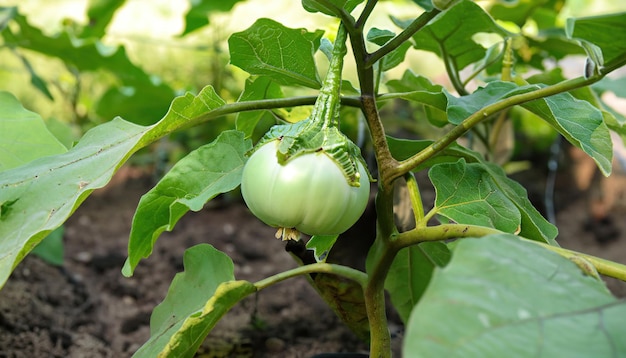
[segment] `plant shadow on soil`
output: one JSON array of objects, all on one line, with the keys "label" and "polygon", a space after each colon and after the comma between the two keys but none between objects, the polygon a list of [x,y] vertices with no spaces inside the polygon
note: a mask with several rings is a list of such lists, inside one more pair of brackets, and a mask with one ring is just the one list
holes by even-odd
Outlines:
[{"label": "plant shadow on soil", "polygon": [[[65,228],[65,264],[59,268],[47,264],[31,254],[19,265],[0,293],[0,357],[130,357],[149,337],[149,320],[152,309],[162,301],[175,274],[182,271],[182,258],[185,248],[208,242],[234,259],[236,279],[255,281],[296,266],[280,241],[274,238],[275,231],[254,218],[238,200],[223,198],[199,212],[186,214],[171,232],[163,233],[157,242],[151,257],[141,261],[132,279],[123,277],[120,271],[126,257],[127,241],[133,214],[139,199],[152,185],[149,177],[134,174],[134,168],[124,167],[107,187],[94,193],[67,222]],[[321,353],[350,352],[367,353],[367,345],[360,341],[344,326],[302,276],[275,285],[243,300],[224,317],[203,344],[196,357],[311,357]],[[600,245],[590,232],[582,230],[582,224],[586,219],[585,199],[580,195],[573,198],[565,186],[556,195],[569,198],[567,204],[559,209],[557,218],[562,246],[626,264],[626,221],[617,219],[614,224],[621,230],[621,238]],[[401,326],[396,316],[391,312],[390,325],[397,357],[401,341]],[[626,297],[626,283],[608,279],[608,285],[617,296]],[[619,207],[616,217],[625,211]]]}]

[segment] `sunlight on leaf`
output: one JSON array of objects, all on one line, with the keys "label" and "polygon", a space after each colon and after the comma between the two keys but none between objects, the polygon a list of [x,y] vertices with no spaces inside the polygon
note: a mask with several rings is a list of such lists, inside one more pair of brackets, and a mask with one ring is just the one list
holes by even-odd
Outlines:
[{"label": "sunlight on leaf", "polygon": [[281,84],[288,85],[299,85],[318,89],[321,84],[315,65],[314,54],[320,44],[320,39],[323,34],[322,30],[310,33],[303,29],[290,29],[275,21],[268,19],[259,19],[251,27],[244,31],[232,34],[228,41],[232,64],[239,67],[253,75],[264,75]]}]

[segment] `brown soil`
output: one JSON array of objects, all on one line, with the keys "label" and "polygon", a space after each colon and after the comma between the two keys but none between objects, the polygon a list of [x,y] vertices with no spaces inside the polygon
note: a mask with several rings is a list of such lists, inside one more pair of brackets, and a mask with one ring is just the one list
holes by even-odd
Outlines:
[{"label": "brown soil", "polygon": [[[273,239],[274,232],[249,214],[246,208],[237,202],[223,198],[216,204],[197,213],[190,213],[183,217],[173,232],[163,234],[157,242],[153,255],[140,263],[133,278],[122,277],[120,270],[126,256],[126,248],[132,216],[141,195],[151,187],[148,179],[121,177],[89,198],[67,222],[65,237],[66,259],[63,267],[53,267],[32,254],[21,263],[0,293],[0,357],[129,357],[149,336],[149,321],[151,310],[164,298],[173,276],[182,270],[182,256],[185,249],[198,243],[210,243],[233,258],[236,278],[254,281],[296,266],[280,241]],[[295,278],[273,286],[239,303],[219,324],[204,343],[197,357],[311,357],[320,353],[343,352],[367,352],[367,346],[344,327],[304,278]],[[587,218],[584,196],[573,198],[566,189],[558,194],[568,198],[568,205],[559,209],[558,222],[562,246],[621,262],[626,262],[626,236],[601,245],[594,239],[593,232],[580,228]],[[618,296],[626,296],[626,284],[610,280],[609,285]],[[396,351],[401,339],[396,319],[392,315],[391,323]],[[626,233],[626,220],[613,220],[622,233]]]}]

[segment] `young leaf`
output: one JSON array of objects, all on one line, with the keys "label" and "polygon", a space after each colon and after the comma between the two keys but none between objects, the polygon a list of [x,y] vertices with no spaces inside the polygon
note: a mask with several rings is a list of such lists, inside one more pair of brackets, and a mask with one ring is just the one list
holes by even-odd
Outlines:
[{"label": "young leaf", "polygon": [[446,265],[450,259],[450,252],[446,244],[439,242],[425,242],[401,250],[395,258],[385,281],[385,289],[389,292],[392,303],[405,324],[408,322],[411,311],[421,298],[429,283],[433,272],[436,267],[442,267]]},{"label": "young leaf", "polygon": [[313,250],[313,254],[317,262],[326,262],[329,253],[336,241],[339,235],[313,235],[306,245],[306,249]]},{"label": "young leaf", "polygon": [[226,255],[208,244],[200,244],[186,250],[183,259],[185,271],[176,275],[171,284],[166,297],[153,311],[150,323],[150,339],[132,356],[137,357],[192,357],[204,339],[222,316],[235,304],[246,296],[256,291],[255,286],[247,281],[234,281],[234,266],[232,260]]},{"label": "young leaf", "polygon": [[473,36],[478,33],[493,33],[503,37],[507,36],[507,32],[496,24],[492,18],[478,5],[471,1],[462,1],[440,14],[429,24],[416,33],[413,37],[416,49],[421,49],[435,53],[445,61],[451,63],[458,72],[470,64],[484,58],[486,49],[474,41]]},{"label": "young leaf", "polygon": [[521,216],[519,210],[500,188],[497,182],[484,169],[483,165],[476,163],[467,164],[463,158],[455,163],[446,163],[433,166],[429,172],[429,176],[435,188],[436,196],[434,211],[458,223],[490,227],[512,233],[517,231],[521,223]]},{"label": "young leaf", "polygon": [[60,226],[93,191],[106,185],[117,170],[133,153],[167,134],[188,124],[193,118],[222,106],[224,102],[215,92],[212,87],[206,87],[196,96],[189,94],[175,99],[167,115],[155,125],[147,127],[134,124],[118,118],[94,128],[86,133],[76,146],[64,153],[37,159],[24,165],[0,173],[0,213],[2,221],[0,227],[0,286],[4,285],[13,268],[50,232]]},{"label": "young leaf", "polygon": [[614,298],[601,281],[586,275],[571,261],[531,243],[525,242],[512,235],[501,234],[475,239],[462,239],[455,248],[450,263],[444,268],[435,270],[428,288],[411,314],[407,327],[403,350],[403,357],[464,357],[618,357],[626,354],[626,345],[622,338],[626,333],[623,318],[626,313],[626,302]]},{"label": "young leaf", "polygon": [[10,92],[0,91],[0,172],[19,166],[41,157],[67,152],[67,148],[53,136],[47,128],[43,120],[38,114],[26,110],[18,100]]},{"label": "young leaf", "polygon": [[[381,71],[387,71],[397,66],[403,62],[407,51],[411,46],[410,42],[405,42],[386,55],[380,60],[382,64],[381,67]],[[367,40],[380,46],[382,46],[391,39],[396,35],[394,33],[388,30],[383,30],[376,28],[372,28],[367,35]]]},{"label": "young leaf", "polygon": [[317,89],[322,85],[315,67],[314,54],[319,46],[323,32],[308,33],[305,29],[294,29],[288,28],[279,23],[269,19],[259,19],[251,27],[244,31],[232,34],[228,41],[232,64],[253,75],[266,75],[276,82],[285,85],[299,85]]},{"label": "young leaf", "polygon": [[128,247],[128,258],[123,269],[123,275],[130,276],[141,258],[145,258],[149,256],[158,237],[164,230],[171,231],[179,219],[189,210],[198,211],[202,209],[205,203],[219,194],[230,191],[239,186],[244,165],[246,160],[245,153],[252,148],[251,141],[244,138],[244,133],[237,131],[225,131],[213,142],[197,149],[176,163],[172,169],[149,192],[142,196],[133,220]]}]

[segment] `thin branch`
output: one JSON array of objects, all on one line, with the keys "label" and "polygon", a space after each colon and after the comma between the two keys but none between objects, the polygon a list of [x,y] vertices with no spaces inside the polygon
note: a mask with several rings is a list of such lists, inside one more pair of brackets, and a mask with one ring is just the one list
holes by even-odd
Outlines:
[{"label": "thin branch", "polygon": [[368,0],[363,11],[356,22],[355,27],[363,29],[366,22],[378,2],[378,0]]},{"label": "thin branch", "polygon": [[301,275],[313,273],[322,273],[333,274],[347,278],[359,284],[363,288],[365,289],[367,281],[367,275],[360,271],[349,267],[336,264],[321,263],[321,262],[302,266],[286,271],[279,273],[256,282],[254,285],[258,291],[260,290],[287,279]]},{"label": "thin branch", "polygon": [[410,38],[418,31],[421,29],[441,11],[435,9],[424,13],[417,18],[407,27],[400,33],[393,38],[384,45],[367,57],[365,63],[365,67],[369,68],[373,66],[373,64],[389,53],[393,51]]},{"label": "thin branch", "polygon": [[494,114],[517,105],[569,91],[589,85],[598,81],[604,77],[605,73],[600,75],[588,78],[580,77],[568,80],[532,91],[512,96],[487,106],[477,111],[436,141],[426,148],[412,157],[400,162],[395,172],[391,174],[391,178],[396,178],[411,170],[438,153],[454,142],[477,124],[485,120]]},{"label": "thin branch", "polygon": [[[295,107],[300,106],[313,105],[317,99],[317,95],[303,96],[274,99],[267,99],[230,103],[204,113],[188,121],[181,129],[192,127],[228,114],[232,114],[240,112],[258,110],[267,110],[281,108]],[[351,96],[345,96],[341,98],[342,105],[360,108],[362,107],[361,102],[359,97]]]}]

